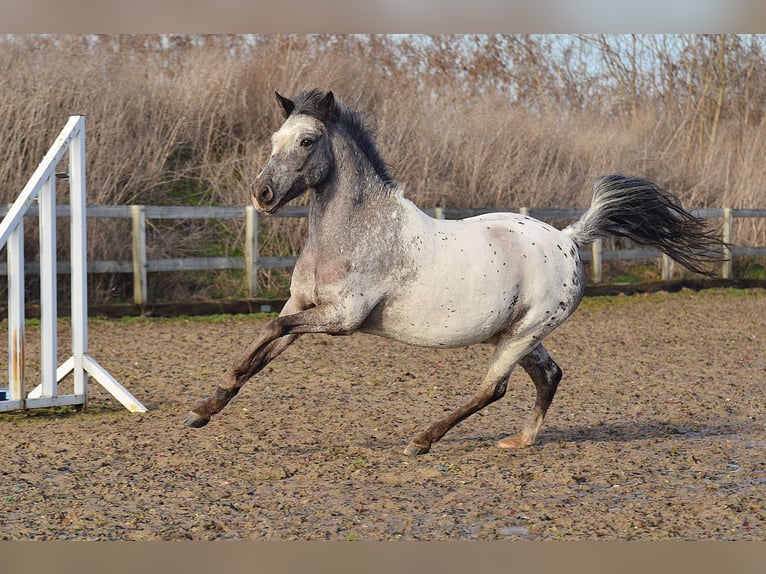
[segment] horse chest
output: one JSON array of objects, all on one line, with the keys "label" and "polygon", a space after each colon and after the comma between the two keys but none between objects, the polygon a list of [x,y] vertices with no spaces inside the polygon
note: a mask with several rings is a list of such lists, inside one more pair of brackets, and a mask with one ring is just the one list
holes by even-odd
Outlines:
[{"label": "horse chest", "polygon": [[294,270],[291,285],[291,295],[303,301],[309,306],[331,303],[345,307],[362,306],[371,307],[375,304],[368,300],[376,298],[381,284],[363,270],[351,256],[339,252],[325,253],[305,252],[301,255]]}]

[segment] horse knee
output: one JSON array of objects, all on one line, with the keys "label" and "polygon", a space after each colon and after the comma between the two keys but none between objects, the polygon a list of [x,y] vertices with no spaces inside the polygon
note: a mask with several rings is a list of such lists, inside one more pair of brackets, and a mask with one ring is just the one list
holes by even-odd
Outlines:
[{"label": "horse knee", "polygon": [[259,336],[269,341],[275,340],[283,336],[286,329],[287,321],[282,317],[278,317],[271,320],[264,325]]},{"label": "horse knee", "polygon": [[237,395],[239,391],[239,387],[225,388],[220,386],[220,385],[215,388],[213,397],[218,401],[224,402],[226,405],[233,397]]}]

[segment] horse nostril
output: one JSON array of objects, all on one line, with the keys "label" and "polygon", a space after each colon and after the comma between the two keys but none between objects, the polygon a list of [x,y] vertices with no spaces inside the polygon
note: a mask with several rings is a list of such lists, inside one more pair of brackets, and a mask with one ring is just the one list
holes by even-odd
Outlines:
[{"label": "horse nostril", "polygon": [[274,193],[271,187],[266,184],[264,184],[256,189],[255,195],[257,200],[262,204],[267,204],[271,202],[274,197]]}]

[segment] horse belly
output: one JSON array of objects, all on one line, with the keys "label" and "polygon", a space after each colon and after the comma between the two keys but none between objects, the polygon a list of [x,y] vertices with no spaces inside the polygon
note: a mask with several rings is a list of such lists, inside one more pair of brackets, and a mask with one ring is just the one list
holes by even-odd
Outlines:
[{"label": "horse belly", "polygon": [[360,330],[410,344],[429,347],[452,347],[465,346],[485,341],[506,328],[512,321],[520,299],[519,286],[506,276],[497,276],[477,286],[456,274],[451,277],[444,277],[437,273],[432,279],[436,280],[418,282],[399,290],[380,303],[370,315]]}]

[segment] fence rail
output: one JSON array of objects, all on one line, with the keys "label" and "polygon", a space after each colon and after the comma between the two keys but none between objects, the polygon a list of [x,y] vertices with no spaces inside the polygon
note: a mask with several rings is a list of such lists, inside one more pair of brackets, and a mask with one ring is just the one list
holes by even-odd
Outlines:
[{"label": "fence rail", "polygon": [[[120,205],[116,206],[87,206],[87,218],[131,219],[132,223],[132,259],[128,261],[87,261],[87,273],[132,273],[134,281],[134,303],[141,305],[148,303],[147,274],[156,272],[243,269],[246,273],[250,298],[257,296],[257,269],[288,268],[295,264],[296,257],[260,256],[258,245],[258,221],[262,216],[251,207],[171,206]],[[147,259],[146,244],[146,221],[154,219],[244,219],[246,223],[244,257],[199,257]],[[603,276],[603,262],[613,260],[661,259],[662,279],[671,279],[673,271],[670,259],[654,249],[643,248],[604,250],[601,241],[596,240],[589,251],[583,250],[582,259],[591,264],[591,281],[601,283]],[[576,220],[586,209],[566,208],[520,208],[516,209],[500,208],[469,209],[465,208],[433,208],[423,210],[430,215],[444,219],[456,219],[494,212],[518,212],[543,220]],[[722,239],[728,243],[732,241],[734,222],[737,218],[766,218],[766,209],[703,208],[691,211],[697,215],[706,218],[721,218],[723,222]],[[725,279],[732,278],[732,263],[734,258],[748,256],[766,257],[766,247],[733,247],[722,252],[721,276]],[[289,205],[273,217],[307,217],[307,207]],[[70,217],[70,205],[56,205],[56,217]],[[24,270],[31,274],[39,273],[39,262],[27,262]],[[70,273],[70,262],[59,261],[57,273]],[[31,205],[26,216],[38,217],[37,205]],[[0,262],[0,275],[7,275],[7,264]],[[1,206],[0,216],[4,216],[10,208]]]}]

